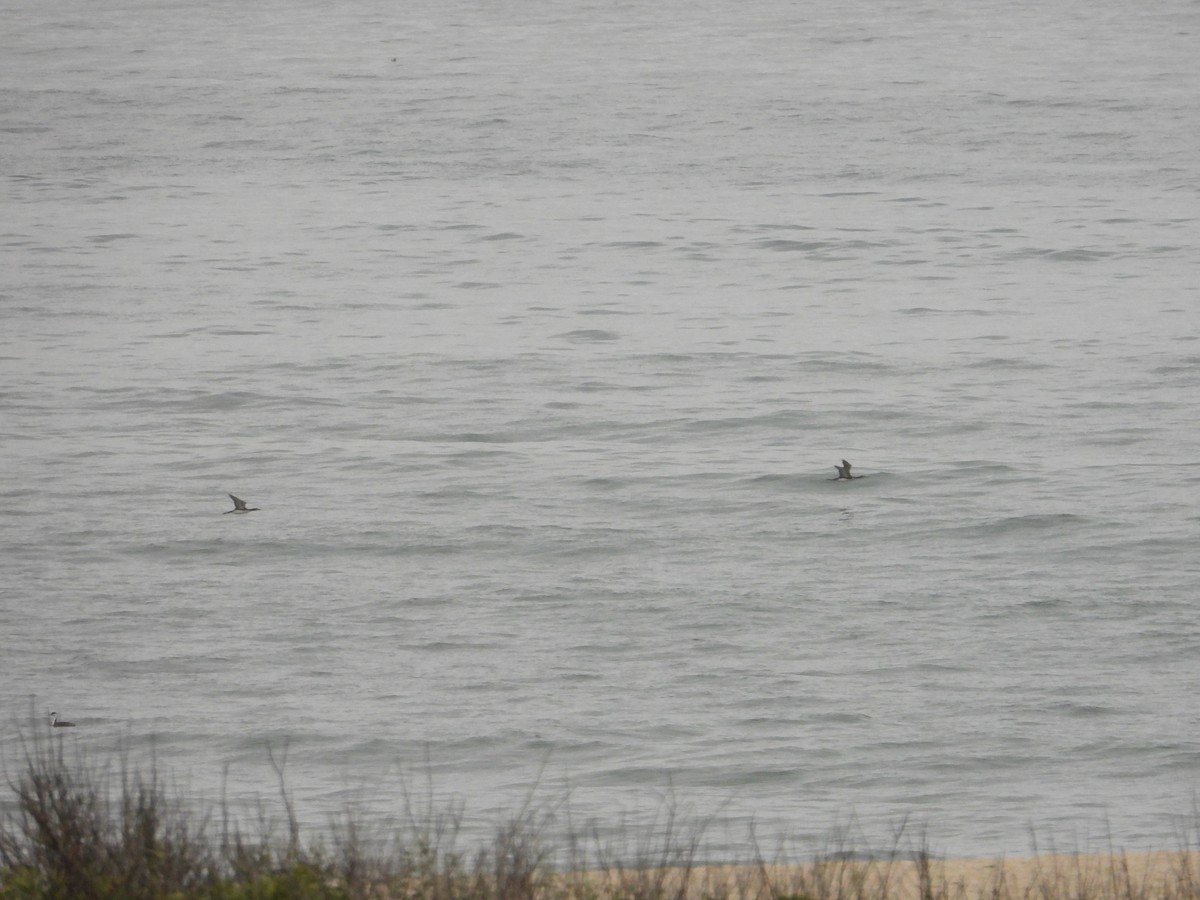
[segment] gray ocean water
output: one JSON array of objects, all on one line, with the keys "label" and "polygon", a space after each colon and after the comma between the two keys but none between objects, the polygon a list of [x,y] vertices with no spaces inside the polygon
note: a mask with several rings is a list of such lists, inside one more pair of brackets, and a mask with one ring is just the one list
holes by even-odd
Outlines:
[{"label": "gray ocean water", "polygon": [[[528,798],[569,805],[572,820],[654,830],[667,802],[706,818],[714,857],[791,841],[820,843],[841,825],[883,846],[905,818],[944,854],[1015,853],[1031,848],[1175,847],[1200,782],[1200,429],[1200,6],[1193,0],[1012,2],[445,0],[108,2],[5,0],[0,38],[0,749],[9,773],[49,708],[79,724],[54,736],[89,754],[150,753],[196,798],[273,796],[267,749],[287,747],[286,775],[302,819],[318,826],[347,805],[386,819],[425,779],[481,833]],[[260,511],[227,516],[232,492]],[[832,481],[844,457],[864,479]]]}]

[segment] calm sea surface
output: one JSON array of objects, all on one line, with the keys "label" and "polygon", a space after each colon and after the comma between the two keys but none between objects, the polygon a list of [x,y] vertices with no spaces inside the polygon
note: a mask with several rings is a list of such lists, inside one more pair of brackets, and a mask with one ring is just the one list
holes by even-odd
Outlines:
[{"label": "calm sea surface", "polygon": [[[1013,2],[410,0],[125,3],[5,1],[0,54],[0,753],[10,774],[50,708],[79,723],[59,738],[93,757],[149,752],[196,798],[274,796],[269,754],[287,746],[286,776],[302,818],[318,826],[348,805],[387,819],[416,788],[464,805],[468,832],[483,833],[531,796],[581,822],[654,831],[670,803],[705,818],[714,857],[789,841],[818,845],[849,823],[860,847],[886,846],[904,819],[944,854],[1014,853],[1051,842],[1064,849],[1175,847],[1200,782],[1200,6],[1194,0]],[[261,511],[226,516],[231,492]],[[864,479],[832,481],[843,457]]]}]

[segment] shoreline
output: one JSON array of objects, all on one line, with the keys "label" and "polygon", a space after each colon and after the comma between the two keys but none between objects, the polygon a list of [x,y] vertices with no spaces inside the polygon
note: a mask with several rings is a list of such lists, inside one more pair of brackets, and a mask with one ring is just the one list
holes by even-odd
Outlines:
[{"label": "shoreline", "polygon": [[1016,856],[947,858],[935,857],[917,834],[909,844],[898,833],[886,854],[866,856],[842,835],[834,852],[803,861],[758,852],[722,863],[701,861],[704,823],[679,822],[672,813],[647,835],[627,834],[614,844],[601,830],[559,832],[554,813],[527,806],[476,847],[461,842],[459,807],[440,808],[433,798],[411,797],[403,819],[384,831],[348,813],[311,836],[304,834],[284,777],[284,759],[267,750],[277,781],[277,799],[245,819],[223,799],[203,811],[168,787],[169,781],[153,764],[143,769],[123,758],[114,765],[65,754],[64,743],[36,733],[27,741],[22,769],[8,775],[11,798],[0,816],[0,898],[122,897],[131,900],[222,900],[262,896],[331,900],[660,900],[1200,900],[1200,827],[1180,834],[1176,850],[1128,851],[1110,844],[1104,853],[1033,852]]},{"label": "shoreline", "polygon": [[927,857],[868,860],[835,858],[804,864],[720,864],[641,869],[612,869],[564,875],[566,881],[583,890],[576,895],[624,896],[653,894],[679,900],[785,898],[789,900],[1052,900],[1170,900],[1200,897],[1200,852],[1192,850],[1126,851],[1116,849],[1108,853],[1052,853],[1015,857],[943,859]]}]

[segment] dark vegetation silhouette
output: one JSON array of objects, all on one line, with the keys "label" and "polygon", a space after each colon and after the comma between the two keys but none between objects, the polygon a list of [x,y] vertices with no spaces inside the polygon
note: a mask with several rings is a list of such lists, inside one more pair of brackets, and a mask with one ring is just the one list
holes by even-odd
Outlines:
[{"label": "dark vegetation silhouette", "polygon": [[272,818],[261,801],[245,826],[223,800],[204,812],[169,790],[156,764],[134,767],[126,754],[104,765],[68,755],[60,733],[22,739],[23,761],[6,779],[10,797],[0,798],[0,900],[168,900],[389,900],[863,900],[1200,900],[1196,854],[1186,842],[1167,870],[1152,877],[1138,874],[1123,853],[1112,852],[1099,875],[1052,855],[1033,883],[1009,880],[999,860],[986,884],[968,887],[948,880],[922,838],[914,850],[905,850],[906,827],[898,827],[891,851],[874,855],[856,852],[844,833],[804,864],[791,864],[781,851],[717,866],[701,864],[706,820],[681,816],[669,801],[646,832],[615,839],[596,825],[562,830],[560,809],[539,809],[530,798],[481,845],[466,849],[460,840],[462,805],[438,806],[431,789],[421,797],[406,790],[401,824],[385,835],[349,812],[333,818],[327,831],[305,838],[285,781],[286,749],[266,749],[274,771],[279,812]]}]

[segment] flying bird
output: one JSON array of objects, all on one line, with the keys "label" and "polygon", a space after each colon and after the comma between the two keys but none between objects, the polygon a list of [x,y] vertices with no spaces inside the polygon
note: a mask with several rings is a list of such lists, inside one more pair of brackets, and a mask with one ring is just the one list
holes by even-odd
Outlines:
[{"label": "flying bird", "polygon": [[851,463],[844,459],[841,465],[834,465],[838,472],[837,480],[847,480],[861,478],[865,476],[851,474]]},{"label": "flying bird", "polygon": [[259,511],[259,508],[253,507],[247,507],[246,502],[232,494],[229,495],[234,504],[235,508],[227,511],[223,514],[236,513],[246,513],[252,511]]},{"label": "flying bird", "polygon": [[64,727],[76,727],[76,723],[59,719],[57,712],[52,711],[50,714],[50,725],[57,728]]}]

